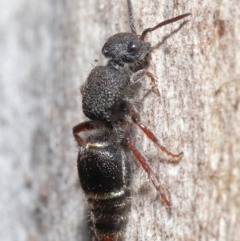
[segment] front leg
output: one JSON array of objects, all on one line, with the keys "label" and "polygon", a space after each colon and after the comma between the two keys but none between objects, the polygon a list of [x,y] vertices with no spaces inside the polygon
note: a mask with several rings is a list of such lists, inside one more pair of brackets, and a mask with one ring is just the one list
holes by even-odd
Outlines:
[{"label": "front leg", "polygon": [[147,73],[145,69],[141,69],[143,70],[140,70],[131,74],[130,79],[130,85],[133,85],[139,81],[140,81],[143,76]]}]

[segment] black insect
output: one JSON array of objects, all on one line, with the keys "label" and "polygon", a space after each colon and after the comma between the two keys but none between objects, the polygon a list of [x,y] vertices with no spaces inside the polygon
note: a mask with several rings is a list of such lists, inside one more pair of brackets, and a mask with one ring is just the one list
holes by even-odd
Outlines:
[{"label": "black insect", "polygon": [[[83,97],[82,102],[83,112],[91,121],[84,122],[79,124],[73,128],[73,134],[79,146],[78,165],[78,171],[81,184],[89,203],[91,211],[90,218],[92,222],[95,235],[99,241],[122,241],[131,204],[130,200],[131,192],[129,188],[131,180],[131,171],[127,153],[129,149],[135,156],[148,175],[153,184],[158,191],[165,205],[170,208],[170,203],[163,189],[159,184],[145,157],[134,147],[131,141],[132,129],[132,125],[136,124],[160,149],[173,158],[180,159],[183,153],[174,154],[163,147],[153,133],[145,125],[140,122],[140,118],[133,105],[131,99],[134,99],[136,91],[140,86],[139,79],[146,75],[153,79],[151,74],[146,71],[150,49],[150,42],[143,42],[146,34],[160,27],[187,17],[189,13],[167,20],[151,28],[145,29],[139,37],[133,24],[131,2],[128,0],[129,16],[129,21],[132,33],[118,33],[109,38],[103,47],[102,52],[109,60],[105,66],[98,66],[93,69],[89,75],[81,91]],[[84,139],[78,134],[82,132],[87,132],[88,136]]]}]

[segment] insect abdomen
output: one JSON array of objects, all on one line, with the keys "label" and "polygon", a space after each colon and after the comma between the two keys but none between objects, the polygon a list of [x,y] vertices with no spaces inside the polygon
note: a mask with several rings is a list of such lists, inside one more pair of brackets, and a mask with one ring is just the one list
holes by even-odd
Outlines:
[{"label": "insect abdomen", "polygon": [[109,142],[104,144],[100,144],[96,142],[91,144],[93,147],[89,149],[83,146],[80,150],[78,158],[78,171],[81,184],[89,203],[90,209],[90,218],[96,238],[101,241],[119,241],[123,240],[123,236],[126,225],[131,204],[130,199],[131,192],[129,188],[130,182],[130,166],[123,149],[122,145],[115,145]]},{"label": "insect abdomen", "polygon": [[124,232],[127,222],[131,204],[130,201],[130,190],[126,189],[122,196],[115,198],[104,200],[98,200],[96,196],[96,200],[90,199],[88,200],[91,208],[91,220],[94,228],[95,234],[99,240],[103,240],[107,238],[110,240],[118,241],[122,240]]}]

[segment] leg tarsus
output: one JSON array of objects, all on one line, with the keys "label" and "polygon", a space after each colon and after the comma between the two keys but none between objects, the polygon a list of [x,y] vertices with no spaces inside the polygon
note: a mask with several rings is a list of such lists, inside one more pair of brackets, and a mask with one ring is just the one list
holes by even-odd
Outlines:
[{"label": "leg tarsus", "polygon": [[156,86],[156,81],[155,76],[151,73],[147,71],[145,72],[146,76],[150,78],[151,82],[155,88]]},{"label": "leg tarsus", "polygon": [[160,95],[160,93],[158,88],[157,87],[156,80],[155,76],[151,73],[149,72],[144,73],[146,74],[146,76],[150,78],[152,86],[152,91],[155,92],[159,97]]}]

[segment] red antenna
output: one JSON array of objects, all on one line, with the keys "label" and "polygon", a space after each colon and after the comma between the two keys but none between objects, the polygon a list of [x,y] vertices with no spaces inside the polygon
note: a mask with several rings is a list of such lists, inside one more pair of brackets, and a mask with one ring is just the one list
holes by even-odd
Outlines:
[{"label": "red antenna", "polygon": [[178,16],[164,21],[158,24],[154,27],[145,29],[142,33],[139,38],[142,42],[143,41],[147,33],[150,32],[154,31],[159,28],[165,25],[175,22],[188,16],[192,14],[190,13],[185,13],[187,14],[183,14]]}]

